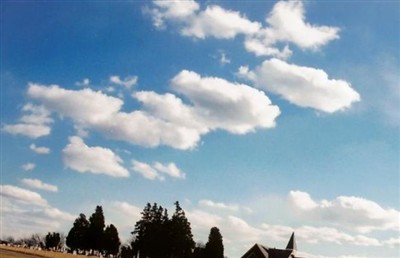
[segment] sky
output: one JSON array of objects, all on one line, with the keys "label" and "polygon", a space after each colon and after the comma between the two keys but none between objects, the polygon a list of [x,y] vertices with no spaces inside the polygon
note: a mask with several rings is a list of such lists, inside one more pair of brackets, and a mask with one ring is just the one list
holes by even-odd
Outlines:
[{"label": "sky", "polygon": [[24,237],[33,233],[62,232],[66,235],[80,212],[90,216],[97,205],[102,205],[107,223],[116,225],[123,243],[128,241],[146,203],[158,203],[173,213],[173,203],[178,200],[190,221],[195,242],[207,243],[210,227],[218,226],[223,237],[225,253],[230,258],[239,257],[256,243],[284,249],[292,231],[296,234],[299,254],[311,258],[394,258],[400,256],[400,151],[400,77],[400,5],[398,1],[74,1],[6,1],[1,2],[0,40],[1,44],[1,221],[0,237]]}]

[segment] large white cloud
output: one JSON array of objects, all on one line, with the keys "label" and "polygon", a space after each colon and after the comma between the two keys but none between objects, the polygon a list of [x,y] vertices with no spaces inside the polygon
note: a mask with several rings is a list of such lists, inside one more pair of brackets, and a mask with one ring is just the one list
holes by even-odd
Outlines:
[{"label": "large white cloud", "polygon": [[238,12],[223,9],[219,6],[213,5],[214,6],[209,6],[203,11],[192,17],[187,26],[182,29],[181,34],[187,36],[191,36],[202,39],[209,37],[213,37],[223,39],[231,39],[240,34],[253,34],[260,30],[261,24],[256,22],[252,22]]},{"label": "large white cloud", "polygon": [[[257,128],[270,128],[275,126],[275,120],[280,113],[279,108],[271,104],[270,100],[263,92],[243,84],[233,83],[217,77],[202,77],[198,74],[192,71],[183,70],[171,80],[171,87],[177,92],[186,96],[192,103],[192,115],[195,121],[199,121],[202,124],[207,126],[209,130],[222,129],[237,134],[243,134],[253,131]],[[164,113],[159,112],[161,116]]]},{"label": "large white cloud", "polygon": [[92,147],[87,146],[80,137],[75,136],[69,138],[69,144],[62,150],[63,156],[63,160],[65,165],[70,168],[81,173],[88,172],[96,174],[103,174],[115,177],[128,177],[130,172],[122,166],[123,162],[121,158],[112,151],[112,150],[98,146]]},{"label": "large white cloud", "polygon": [[331,41],[339,38],[339,29],[335,27],[313,25],[306,22],[304,6],[302,1],[280,1],[275,4],[272,10],[267,16],[265,26],[256,21],[252,21],[239,12],[225,9],[217,5],[208,5],[202,11],[196,1],[153,1],[153,8],[146,10],[151,14],[155,27],[164,27],[165,23],[169,21],[180,29],[182,35],[202,39],[213,37],[219,39],[231,39],[239,35],[245,35],[244,45],[247,51],[251,52],[257,55],[273,56],[285,59],[293,53],[287,46],[283,49],[279,49],[276,45],[279,43],[292,43],[303,49],[317,49]]},{"label": "large white cloud", "polygon": [[243,67],[238,70],[240,75],[252,81],[256,87],[278,94],[283,98],[301,107],[310,107],[324,112],[331,113],[349,108],[355,102],[360,101],[360,95],[351,87],[350,83],[343,80],[329,79],[325,71],[319,69],[291,64],[285,62],[277,59],[271,59],[265,61],[253,70]]},{"label": "large white cloud", "polygon": [[50,118],[51,113],[43,106],[39,106],[29,103],[23,106],[22,110],[25,114],[20,118],[20,123],[14,124],[8,124],[4,125],[3,130],[8,133],[16,135],[23,135],[34,139],[45,136],[50,134],[51,130],[50,124],[54,121]]},{"label": "large white cloud", "polygon": [[162,1],[153,1],[153,3],[156,8],[150,9],[144,9],[152,15],[153,21],[154,26],[161,28],[164,26],[165,20],[174,20],[183,21],[187,20],[190,16],[194,15],[197,10],[199,9],[199,5],[196,1],[192,0],[183,1],[177,0],[166,1],[160,0]]},{"label": "large white cloud", "polygon": [[28,89],[28,95],[32,98],[41,102],[47,108],[60,114],[60,115],[72,118],[78,122],[84,124],[90,124],[92,125],[101,123],[117,113],[121,108],[123,104],[123,101],[117,98],[104,94],[99,91],[94,91],[88,88],[77,90],[67,90],[55,85],[46,86],[32,83],[30,83]]},{"label": "large white cloud", "polygon": [[74,217],[70,214],[57,208],[53,207],[38,193],[18,187],[10,185],[0,185],[1,189],[0,193],[2,197],[2,205],[0,206],[0,210],[2,215],[1,224],[2,232],[2,237],[8,236],[12,236],[16,238],[21,237],[25,237],[30,234],[41,232],[50,232],[63,230],[68,225],[72,225]]},{"label": "large white cloud", "polygon": [[176,92],[185,96],[190,103],[186,104],[178,97],[169,93],[162,95],[156,93],[143,91],[132,94],[143,106],[143,110],[134,110],[129,113],[122,111],[123,102],[122,100],[88,88],[77,90],[64,89],[56,85],[47,86],[35,84],[29,84],[28,95],[41,103],[50,110],[56,112],[61,116],[71,118],[75,123],[75,127],[86,132],[91,129],[95,130],[110,138],[148,147],[155,147],[164,145],[179,149],[190,149],[195,147],[203,135],[213,130],[221,129],[237,134],[244,134],[253,131],[258,128],[269,128],[275,126],[275,120],[280,112],[278,107],[271,104],[270,100],[263,92],[243,84],[232,83],[220,78],[210,77],[202,77],[195,72],[183,70],[171,80],[171,86]]},{"label": "large white cloud", "polygon": [[37,179],[33,179],[25,178],[21,180],[22,183],[27,186],[32,188],[44,190],[52,192],[58,192],[58,188],[57,186],[45,183]]},{"label": "large white cloud", "polygon": [[47,206],[48,204],[46,200],[39,194],[35,192],[21,188],[15,186],[9,185],[1,185],[1,189],[0,194],[5,197],[9,199],[11,199],[15,201],[40,206]]},{"label": "large white cloud", "polygon": [[257,55],[264,55],[275,56],[283,58],[287,58],[291,54],[288,49],[284,50],[277,49],[274,45],[278,42],[292,43],[303,49],[317,49],[331,41],[339,38],[339,29],[335,27],[319,26],[311,25],[305,21],[305,12],[303,3],[300,1],[279,1],[274,6],[266,20],[269,25],[245,40],[245,46],[247,50],[256,54]]},{"label": "large white cloud", "polygon": [[375,202],[362,198],[351,196],[340,196],[331,201],[323,200],[318,202],[313,200],[308,193],[297,191],[291,191],[289,194],[289,201],[296,209],[298,214],[322,221],[336,226],[340,226],[349,229],[355,230],[362,233],[370,232],[376,230],[400,230],[400,212],[391,208],[384,208]]}]

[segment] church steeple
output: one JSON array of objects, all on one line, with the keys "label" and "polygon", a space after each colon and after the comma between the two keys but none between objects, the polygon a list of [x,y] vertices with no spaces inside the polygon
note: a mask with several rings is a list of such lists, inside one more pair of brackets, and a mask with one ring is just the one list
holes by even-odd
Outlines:
[{"label": "church steeple", "polygon": [[295,238],[294,232],[293,232],[289,241],[286,247],[287,250],[297,250],[297,246]]}]

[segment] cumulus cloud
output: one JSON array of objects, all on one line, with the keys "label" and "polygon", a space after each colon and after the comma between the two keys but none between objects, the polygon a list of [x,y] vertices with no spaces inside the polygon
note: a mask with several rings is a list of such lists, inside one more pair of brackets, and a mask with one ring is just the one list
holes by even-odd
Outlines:
[{"label": "cumulus cloud", "polygon": [[10,185],[1,185],[1,194],[2,196],[15,201],[34,205],[41,206],[48,206],[48,205],[47,201],[43,198],[42,199],[41,195],[35,192],[24,189]]},{"label": "cumulus cloud", "polygon": [[2,128],[5,132],[16,135],[21,135],[29,137],[35,139],[44,136],[49,135],[51,131],[50,125],[53,121],[50,116],[52,114],[43,106],[39,106],[29,103],[23,106],[22,110],[25,114],[20,118],[20,123],[14,124],[7,124]]},{"label": "cumulus cloud", "polygon": [[266,18],[267,26],[245,40],[245,47],[249,52],[253,52],[257,55],[264,55],[275,56],[283,59],[287,58],[291,55],[291,51],[287,46],[282,51],[275,47],[276,43],[281,42],[292,43],[303,49],[317,49],[331,41],[339,38],[339,28],[335,27],[321,26],[317,26],[310,24],[305,21],[305,11],[302,1],[279,1],[274,6],[272,10]]},{"label": "cumulus cloud", "polygon": [[21,180],[22,183],[27,186],[32,188],[39,189],[52,192],[58,192],[58,188],[57,186],[45,183],[37,179],[33,179],[25,178]]},{"label": "cumulus cloud", "polygon": [[187,97],[193,104],[193,114],[202,124],[207,125],[209,130],[222,129],[237,134],[244,134],[253,131],[257,128],[270,128],[275,126],[275,120],[280,113],[279,108],[271,103],[270,99],[262,92],[244,84],[233,83],[217,77],[202,77],[198,74],[192,71],[183,70],[171,80],[171,87],[177,92]]},{"label": "cumulus cloud", "polygon": [[110,76],[109,81],[112,83],[126,87],[127,89],[131,89],[132,87],[132,86],[136,85],[137,81],[138,81],[138,77],[136,76],[129,76],[122,79],[117,75],[112,75],[114,76]]},{"label": "cumulus cloud", "polygon": [[225,9],[217,5],[208,5],[202,11],[196,1],[153,1],[153,8],[146,8],[147,12],[152,16],[154,25],[159,28],[165,28],[167,21],[178,27],[182,35],[195,38],[202,39],[209,37],[220,39],[232,39],[239,35],[244,35],[244,45],[246,50],[260,56],[272,56],[284,59],[290,57],[292,52],[287,45],[282,50],[275,46],[279,43],[294,44],[303,49],[317,49],[331,41],[339,38],[339,28],[335,27],[312,25],[306,21],[304,5],[301,1],[280,1],[275,4],[272,10],[266,17],[266,23],[264,26],[259,22],[250,20],[244,15],[236,11]]},{"label": "cumulus cloud", "polygon": [[115,177],[128,177],[130,172],[122,166],[123,162],[121,158],[112,151],[112,150],[98,146],[92,147],[87,146],[84,142],[80,137],[75,136],[69,138],[69,144],[62,150],[64,164],[68,167],[76,171],[83,173],[88,172],[96,174],[103,174]]},{"label": "cumulus cloud", "polygon": [[64,89],[56,85],[47,86],[31,83],[28,85],[28,96],[41,102],[46,107],[51,110],[60,114],[60,115],[72,118],[79,123],[92,125],[100,123],[118,112],[122,108],[123,101],[117,98],[104,94],[99,91],[94,91],[88,88],[76,91]]},{"label": "cumulus cloud", "polygon": [[181,31],[182,35],[187,36],[191,36],[202,39],[209,37],[214,37],[220,39],[231,39],[240,34],[252,34],[260,30],[261,26],[258,22],[252,22],[238,12],[224,9],[216,5],[209,6],[203,11],[192,17],[187,26],[184,27]]},{"label": "cumulus cloud", "polygon": [[50,153],[50,149],[46,147],[44,147],[36,146],[35,144],[31,144],[30,147],[30,149],[34,152],[38,154],[48,154]]},{"label": "cumulus cloud", "polygon": [[265,61],[253,70],[249,70],[247,67],[240,67],[238,74],[252,81],[256,87],[275,93],[292,103],[302,107],[310,107],[324,112],[331,113],[349,108],[355,102],[360,101],[360,95],[351,87],[350,83],[343,80],[330,79],[324,70],[290,64],[278,59],[271,59]]},{"label": "cumulus cloud", "polygon": [[59,231],[72,223],[74,216],[57,208],[53,207],[39,194],[35,192],[11,185],[0,185],[1,190],[0,193],[2,197],[2,204],[0,208],[2,215],[2,222],[1,226],[3,235],[11,235],[15,237],[20,237],[39,232],[46,232]]},{"label": "cumulus cloud", "polygon": [[27,163],[21,166],[22,169],[26,171],[31,171],[35,169],[36,165],[36,164],[30,162],[28,163]]},{"label": "cumulus cloud", "polygon": [[202,135],[214,130],[220,129],[237,134],[244,134],[253,131],[258,128],[270,128],[275,126],[275,119],[280,113],[279,108],[271,104],[270,100],[263,92],[243,84],[233,83],[220,78],[212,77],[202,77],[195,72],[183,70],[171,80],[171,86],[177,93],[185,96],[191,104],[186,104],[178,97],[170,93],[161,95],[154,92],[144,91],[134,93],[133,97],[143,105],[142,110],[135,110],[129,113],[121,111],[123,104],[122,100],[88,88],[80,90],[68,90],[55,85],[46,86],[37,84],[29,84],[28,95],[32,98],[40,102],[47,108],[63,117],[70,117],[75,123],[74,127],[84,132],[93,129],[110,138],[148,147],[155,147],[164,145],[179,149],[193,149],[200,140]]},{"label": "cumulus cloud", "polygon": [[192,0],[184,1],[176,0],[168,1],[164,1],[153,1],[154,8],[150,9],[146,8],[145,12],[151,13],[153,21],[153,25],[159,28],[164,27],[166,19],[167,20],[184,21],[195,14],[195,12],[199,9],[199,5],[196,1]]},{"label": "cumulus cloud", "polygon": [[318,202],[314,201],[307,193],[299,191],[291,191],[288,198],[291,204],[297,211],[299,215],[301,215],[327,222],[333,225],[340,226],[363,233],[365,233],[377,230],[400,230],[400,212],[394,209],[381,207],[380,205],[372,201],[362,198],[351,196],[340,196],[331,201],[325,200]]},{"label": "cumulus cloud", "polygon": [[132,160],[132,169],[136,172],[140,174],[144,177],[150,180],[161,180],[161,181],[165,180],[166,175],[174,178],[183,179],[185,178],[185,173],[184,173],[173,163],[163,164],[159,162],[156,162],[152,165],[142,162],[136,160]]}]

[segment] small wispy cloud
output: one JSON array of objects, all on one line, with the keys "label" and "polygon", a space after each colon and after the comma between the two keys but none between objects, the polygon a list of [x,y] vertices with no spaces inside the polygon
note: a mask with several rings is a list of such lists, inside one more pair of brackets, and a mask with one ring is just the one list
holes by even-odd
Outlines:
[{"label": "small wispy cloud", "polygon": [[48,154],[50,153],[50,149],[46,147],[41,147],[34,145],[36,144],[31,144],[30,147],[30,149],[34,152],[38,154]]},{"label": "small wispy cloud", "polygon": [[24,170],[27,171],[31,171],[35,169],[36,165],[36,164],[30,162],[25,164],[24,164],[20,167]]},{"label": "small wispy cloud", "polygon": [[47,191],[54,192],[58,192],[58,188],[57,186],[45,183],[37,179],[33,179],[25,178],[21,180],[22,183],[27,186],[33,188]]}]

